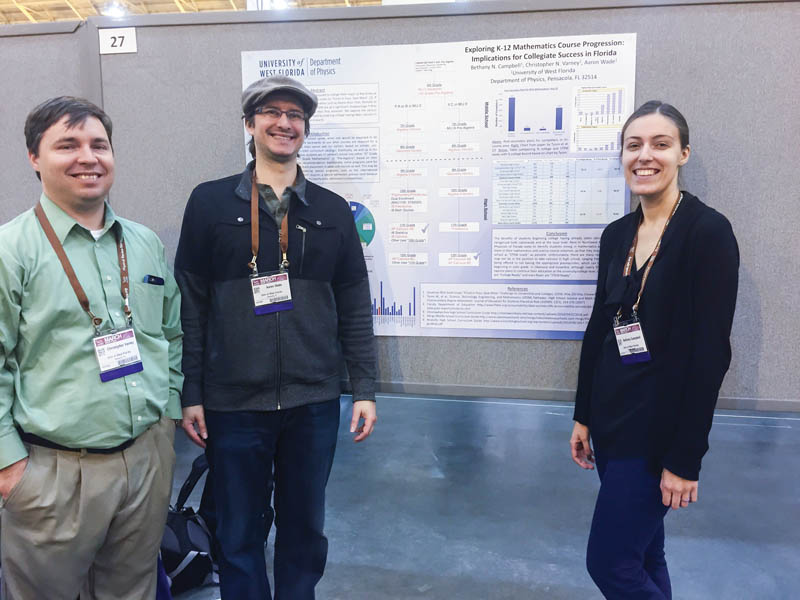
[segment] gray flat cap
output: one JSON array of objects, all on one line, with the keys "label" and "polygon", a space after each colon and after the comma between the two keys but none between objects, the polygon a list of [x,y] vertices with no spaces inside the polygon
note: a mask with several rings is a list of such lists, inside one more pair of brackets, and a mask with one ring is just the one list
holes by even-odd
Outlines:
[{"label": "gray flat cap", "polygon": [[285,92],[297,97],[309,118],[315,113],[318,103],[317,96],[298,81],[286,76],[278,75],[258,80],[246,88],[242,94],[242,110],[246,115],[249,111],[263,103],[267,96],[276,92]]}]

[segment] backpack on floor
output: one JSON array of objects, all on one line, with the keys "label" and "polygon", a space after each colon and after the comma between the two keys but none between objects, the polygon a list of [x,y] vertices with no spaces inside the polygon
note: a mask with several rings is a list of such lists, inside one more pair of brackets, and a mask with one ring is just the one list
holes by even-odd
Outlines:
[{"label": "backpack on floor", "polygon": [[201,454],[193,462],[191,472],[182,486],[175,505],[169,508],[166,525],[161,544],[161,555],[172,593],[176,594],[208,584],[218,583],[218,577],[213,554],[213,536],[203,518],[190,507],[185,506],[186,501],[199,480],[208,468],[208,464],[205,455]]}]

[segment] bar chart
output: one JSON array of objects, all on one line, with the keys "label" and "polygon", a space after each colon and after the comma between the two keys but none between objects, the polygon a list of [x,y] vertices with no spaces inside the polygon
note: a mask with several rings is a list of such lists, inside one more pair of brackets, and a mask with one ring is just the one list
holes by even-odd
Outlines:
[{"label": "bar chart", "polygon": [[389,324],[412,327],[416,324],[417,306],[417,290],[416,286],[411,286],[411,293],[407,302],[399,302],[395,300],[389,299],[384,295],[384,281],[380,279],[379,286],[379,298],[373,298],[372,303],[372,310],[373,320],[382,325]]},{"label": "bar chart", "polygon": [[521,92],[496,100],[496,109],[498,114],[497,125],[503,128],[510,134],[560,134],[564,133],[564,108],[559,103],[558,98],[545,94],[530,92]]},{"label": "bar chart", "polygon": [[620,149],[619,133],[626,115],[625,110],[625,88],[619,87],[581,88],[575,91],[574,104],[574,113],[575,125],[572,133],[571,144],[571,150],[575,152],[610,153],[617,153]]},{"label": "bar chart", "polygon": [[584,126],[576,128],[574,135],[574,142],[575,150],[579,152],[616,152],[621,149],[619,137],[620,135],[620,127],[616,126]]},{"label": "bar chart", "polygon": [[621,86],[616,88],[580,88],[575,95],[575,104],[576,126],[605,126],[614,125],[621,126],[624,121],[624,90]]}]

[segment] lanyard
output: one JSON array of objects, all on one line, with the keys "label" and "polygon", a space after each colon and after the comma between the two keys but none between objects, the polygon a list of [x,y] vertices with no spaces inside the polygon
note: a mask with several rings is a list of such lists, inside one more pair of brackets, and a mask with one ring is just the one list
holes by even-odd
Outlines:
[{"label": "lanyard", "polygon": [[[40,203],[37,203],[34,209],[35,214],[47,238],[55,252],[82,308],[90,317],[97,334],[103,319],[94,315],[90,309],[90,303],[71,265],[62,245],[58,239]],[[132,321],[132,313],[129,303],[129,276],[125,242],[121,235],[116,235],[118,259],[120,269],[121,293],[123,300],[123,307],[129,327]]]},{"label": "lanyard", "polygon": [[[259,198],[256,179],[255,169],[253,168],[251,194],[251,242],[252,258],[248,265],[254,275],[258,274],[257,261],[257,257],[259,249],[259,213],[258,202]],[[279,243],[282,255],[282,259],[279,264],[279,268],[282,272],[289,266],[289,262],[287,258],[288,244],[288,209],[282,220],[279,235]]]},{"label": "lanyard", "polygon": [[[632,307],[632,313],[634,317],[636,316],[645,285],[654,262],[661,245],[664,234],[671,220],[674,216],[683,198],[683,194],[681,192],[679,197],[675,203],[671,212],[663,227],[662,231],[654,248],[649,258],[642,280],[636,301]],[[623,273],[624,278],[630,275],[635,256],[635,252],[638,240],[638,227],[635,235],[624,266]],[[622,308],[620,306],[615,319],[620,320]],[[640,226],[643,219],[643,213],[639,223]]]}]

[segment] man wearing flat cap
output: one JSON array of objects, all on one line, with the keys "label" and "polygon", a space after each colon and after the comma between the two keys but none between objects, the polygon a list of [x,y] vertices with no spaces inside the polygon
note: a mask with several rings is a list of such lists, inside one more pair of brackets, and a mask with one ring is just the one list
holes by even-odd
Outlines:
[{"label": "man wearing flat cap", "polygon": [[307,180],[296,161],[317,105],[317,96],[299,82],[281,75],[258,80],[242,93],[242,108],[253,160],[242,173],[197,186],[187,203],[174,270],[183,295],[184,358],[183,428],[192,440],[207,450],[212,477],[220,560],[221,592],[224,600],[261,600],[271,597],[264,556],[264,531],[269,529],[274,507],[276,531],[274,559],[275,599],[311,600],[326,563],[327,541],[323,533],[325,489],[333,460],[339,424],[342,362],[346,363],[353,394],[351,430],[357,443],[369,437],[375,424],[375,349],[367,272],[351,209],[343,198]]}]

